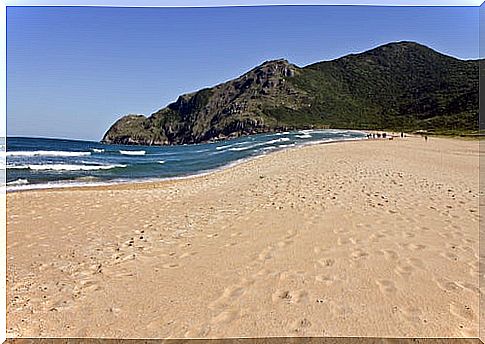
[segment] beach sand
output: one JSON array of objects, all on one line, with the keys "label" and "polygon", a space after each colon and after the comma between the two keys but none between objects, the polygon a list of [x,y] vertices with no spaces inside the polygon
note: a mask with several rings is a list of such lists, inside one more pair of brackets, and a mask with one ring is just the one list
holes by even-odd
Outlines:
[{"label": "beach sand", "polygon": [[7,198],[7,326],[8,336],[144,338],[292,336],[478,337],[479,289],[479,216],[478,212],[479,164],[478,142],[454,139],[409,137],[402,139],[323,144],[278,152],[205,176],[168,182],[8,193]]}]

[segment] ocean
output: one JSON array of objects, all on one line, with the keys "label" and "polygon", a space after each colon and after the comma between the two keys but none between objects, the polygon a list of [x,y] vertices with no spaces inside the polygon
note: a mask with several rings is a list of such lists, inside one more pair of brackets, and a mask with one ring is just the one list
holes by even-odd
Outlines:
[{"label": "ocean", "polygon": [[32,138],[26,137],[8,137],[6,145],[6,179],[7,191],[41,188],[49,188],[71,186],[93,185],[139,181],[152,181],[169,178],[184,177],[210,172],[272,151],[312,144],[349,140],[366,139],[366,134],[358,131],[344,130],[301,130],[289,132],[251,135],[230,140],[211,143],[169,146],[142,146],[110,145],[97,142],[62,139]]}]

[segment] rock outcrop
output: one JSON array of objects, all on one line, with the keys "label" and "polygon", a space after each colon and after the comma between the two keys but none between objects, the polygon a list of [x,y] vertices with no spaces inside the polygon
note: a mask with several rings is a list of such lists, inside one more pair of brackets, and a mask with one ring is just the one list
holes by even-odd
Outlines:
[{"label": "rock outcrop", "polygon": [[266,62],[235,79],[215,86],[180,96],[175,102],[149,116],[130,115],[120,118],[105,134],[102,141],[108,143],[158,145],[196,143],[258,133],[301,128],[335,127],[356,129],[371,128],[407,129],[411,128],[473,130],[478,127],[478,61],[459,60],[439,53],[425,46],[411,42],[400,42],[388,44],[360,54],[353,54],[335,60],[317,63],[301,68],[282,59]]}]

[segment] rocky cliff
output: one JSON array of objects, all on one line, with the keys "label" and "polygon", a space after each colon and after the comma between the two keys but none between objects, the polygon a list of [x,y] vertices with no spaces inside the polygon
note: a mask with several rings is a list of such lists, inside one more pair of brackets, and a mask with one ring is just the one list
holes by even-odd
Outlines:
[{"label": "rocky cliff", "polygon": [[321,62],[301,68],[283,60],[268,61],[235,79],[216,86],[180,96],[175,102],[147,117],[138,115],[128,115],[121,118],[109,128],[101,141],[107,143],[138,144],[157,145],[195,143],[257,133],[300,128],[332,127],[357,129],[362,128],[464,130],[478,129],[478,61],[465,61],[444,55],[422,45],[411,42],[399,42],[385,45],[360,54],[354,54],[330,61]]}]

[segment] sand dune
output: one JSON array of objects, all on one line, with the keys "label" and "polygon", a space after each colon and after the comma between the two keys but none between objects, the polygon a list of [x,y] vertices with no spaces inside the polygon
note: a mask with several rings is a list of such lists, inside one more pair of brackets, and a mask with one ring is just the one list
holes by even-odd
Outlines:
[{"label": "sand dune", "polygon": [[403,139],[326,144],[282,151],[203,177],[160,183],[11,193],[7,195],[7,328],[10,336],[72,336],[142,338],[293,336],[478,337],[479,289],[478,191],[479,177],[478,142],[461,140],[410,137]]}]

